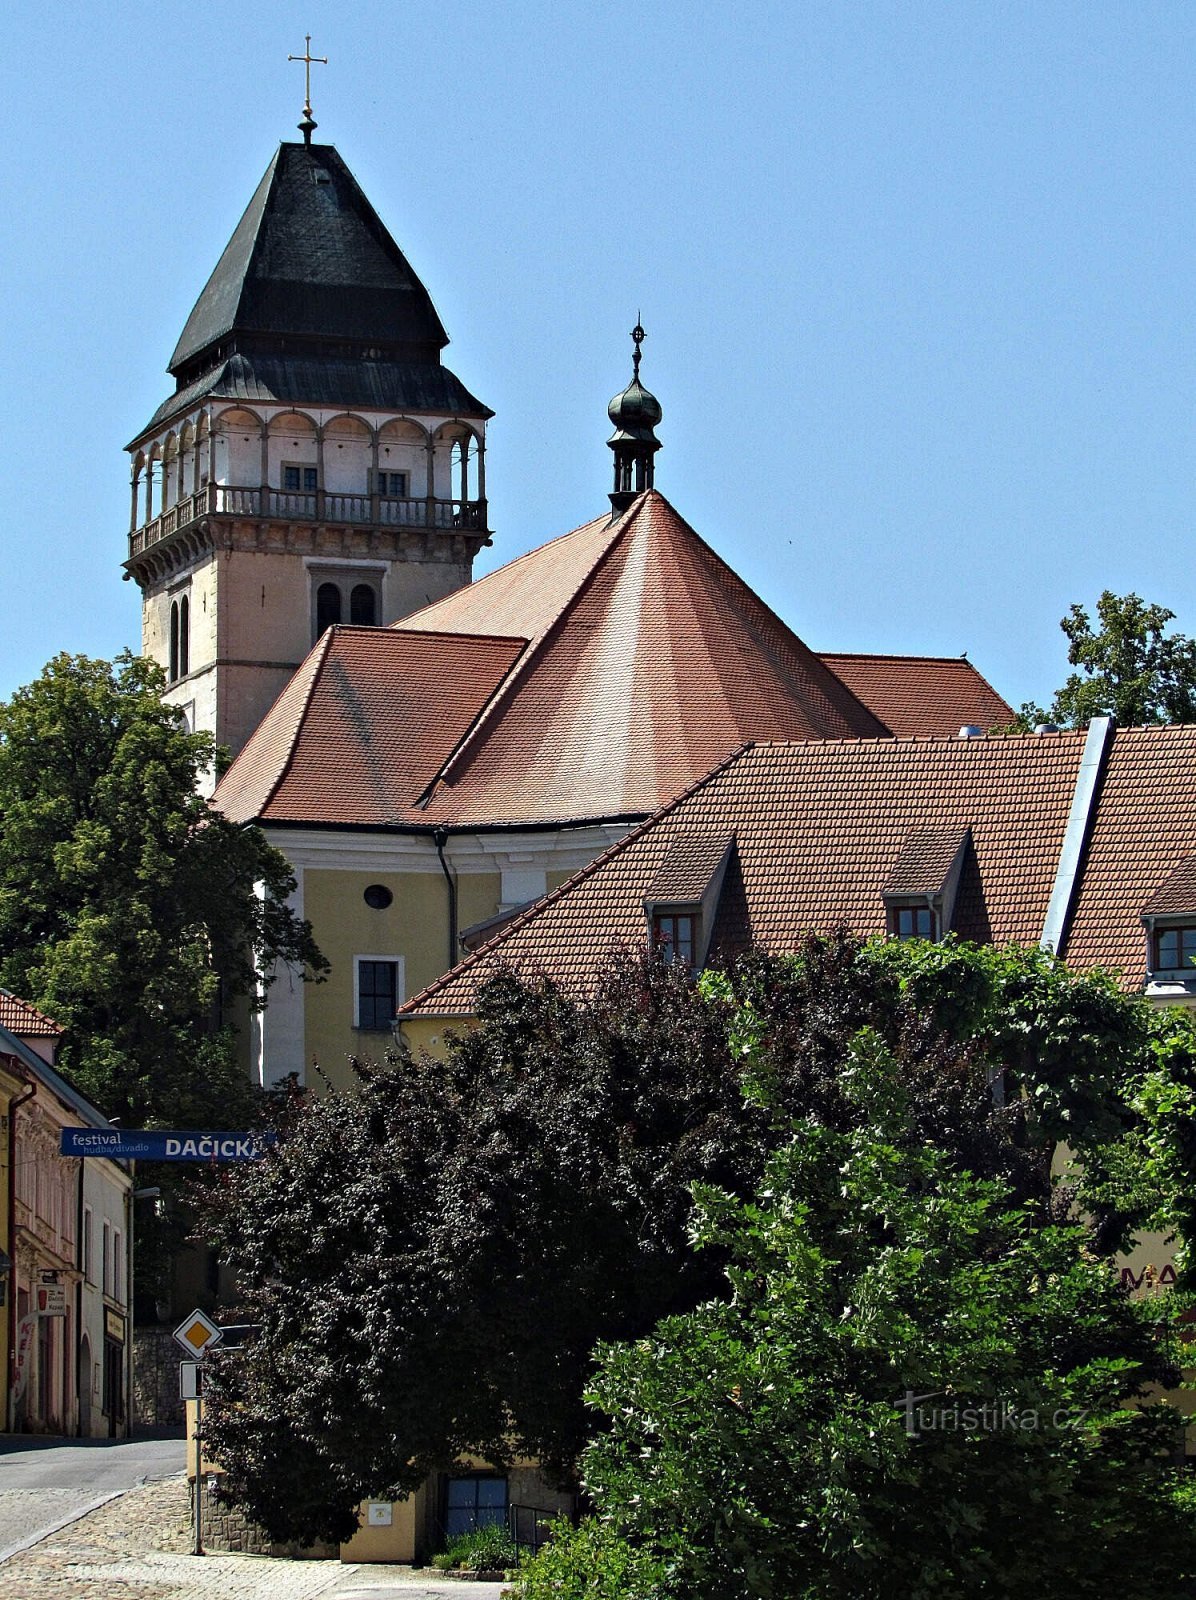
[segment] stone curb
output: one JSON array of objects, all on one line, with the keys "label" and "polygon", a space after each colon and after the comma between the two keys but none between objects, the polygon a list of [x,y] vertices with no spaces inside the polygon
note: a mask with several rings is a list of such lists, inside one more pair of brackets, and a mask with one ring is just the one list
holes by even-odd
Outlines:
[{"label": "stone curb", "polygon": [[[26,1552],[39,1543],[128,1492],[125,1488],[97,1497],[55,1521],[39,1529],[32,1534],[0,1551],[0,1564],[19,1554]],[[135,1488],[144,1486],[144,1482],[129,1486]]]}]

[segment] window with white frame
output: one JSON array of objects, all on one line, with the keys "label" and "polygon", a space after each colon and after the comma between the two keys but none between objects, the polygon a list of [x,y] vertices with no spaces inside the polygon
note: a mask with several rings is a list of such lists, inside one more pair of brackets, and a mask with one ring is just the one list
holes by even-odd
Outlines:
[{"label": "window with white frame", "polygon": [[115,1230],[113,1236],[112,1281],[111,1293],[113,1297],[120,1300],[122,1292],[123,1275],[122,1268],[122,1235],[120,1230]]},{"label": "window with white frame", "polygon": [[93,1213],[91,1207],[85,1205],[83,1213],[83,1223],[81,1245],[81,1269],[85,1283],[94,1283],[93,1238]]},{"label": "window with white frame", "polygon": [[402,957],[384,956],[357,956],[354,963],[354,1027],[364,1031],[391,1031],[398,1007],[404,1000],[404,965]]},{"label": "window with white frame", "polygon": [[103,1293],[107,1294],[111,1292],[112,1232],[110,1221],[104,1220],[102,1227],[101,1289]]}]

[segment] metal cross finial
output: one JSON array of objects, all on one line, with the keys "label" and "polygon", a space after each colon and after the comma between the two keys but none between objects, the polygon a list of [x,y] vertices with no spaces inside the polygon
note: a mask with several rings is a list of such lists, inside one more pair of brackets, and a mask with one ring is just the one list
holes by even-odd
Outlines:
[{"label": "metal cross finial", "polygon": [[634,379],[638,381],[641,358],[641,345],[646,336],[640,321],[640,313],[637,311],[637,323],[631,334],[634,344],[633,363]]},{"label": "metal cross finial", "polygon": [[310,145],[312,133],[317,126],[312,113],[310,87],[310,67],[312,63],[328,64],[328,58],[313,57],[310,52],[311,35],[305,35],[305,53],[301,56],[292,54],[288,56],[288,61],[302,61],[305,65],[305,100],[303,110],[303,119],[298,126],[304,137],[305,143]]}]

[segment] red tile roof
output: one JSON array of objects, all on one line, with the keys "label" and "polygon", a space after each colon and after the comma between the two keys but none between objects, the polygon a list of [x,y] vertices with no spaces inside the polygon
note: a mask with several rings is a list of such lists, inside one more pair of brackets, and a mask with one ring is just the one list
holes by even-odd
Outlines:
[{"label": "red tile roof", "polygon": [[214,802],[235,820],[467,827],[643,817],[677,794],[746,740],[877,738],[891,731],[882,702],[908,727],[1006,719],[1012,714],[966,662],[884,657],[818,657],[728,568],[658,493],[648,491],[620,517],[591,522],[385,630],[331,629],[311,653],[219,786]]},{"label": "red tile roof", "polygon": [[774,950],[794,949],[805,933],[845,924],[867,936],[886,927],[882,893],[911,834],[928,826],[957,837],[970,826],[974,843],[956,901],[954,928],[966,938],[1028,942],[1040,939],[1084,742],[1083,733],[1043,738],[830,741],[754,746],[735,756],[522,916],[506,932],[408,1004],[403,1014],[460,1016],[471,1014],[477,985],[500,962],[550,974],[568,985],[584,988],[611,947],[645,943],[644,892],[674,849],[684,842],[735,835],[736,851],[724,881],[713,946],[731,951],[755,944]]},{"label": "red tile roof", "polygon": [[968,835],[968,828],[950,827],[945,829],[917,829],[908,837],[881,893],[894,896],[937,895],[943,891],[948,875]]},{"label": "red tile roof", "polygon": [[484,638],[338,626],[328,629],[218,786],[213,803],[233,821],[384,824],[410,814],[414,801],[493,694],[525,647],[523,639]]},{"label": "red tile roof", "polygon": [[27,1002],[4,990],[0,990],[0,1025],[19,1037],[26,1038],[32,1037],[57,1038],[64,1032],[63,1027]]},{"label": "red tile roof", "polygon": [[1196,855],[1186,858],[1169,874],[1142,908],[1143,916],[1167,916],[1196,914]]},{"label": "red tile roof", "polygon": [[426,810],[427,819],[457,825],[644,815],[682,790],[746,739],[875,737],[888,731],[716,555],[660,495],[650,491],[633,504],[554,622],[531,649],[469,740],[455,753]]},{"label": "red tile roof", "polygon": [[961,725],[976,725],[986,732],[992,727],[1009,725],[1015,713],[966,658],[959,658],[823,653],[820,659],[899,737],[958,734]]},{"label": "red tile roof", "polygon": [[1135,986],[1145,980],[1146,942],[1140,918],[1163,883],[1196,849],[1196,726],[1116,729],[1099,792],[1096,815],[1085,854],[1076,907],[1062,953],[1067,962],[1084,966],[1099,964],[1117,968]]}]

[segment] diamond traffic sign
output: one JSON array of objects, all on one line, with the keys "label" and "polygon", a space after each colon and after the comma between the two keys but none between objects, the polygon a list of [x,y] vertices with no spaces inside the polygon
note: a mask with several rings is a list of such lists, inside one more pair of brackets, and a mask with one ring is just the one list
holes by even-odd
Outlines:
[{"label": "diamond traffic sign", "polygon": [[201,1357],[222,1339],[222,1330],[200,1310],[196,1309],[180,1325],[174,1332],[174,1338],[187,1352],[192,1359]]}]

